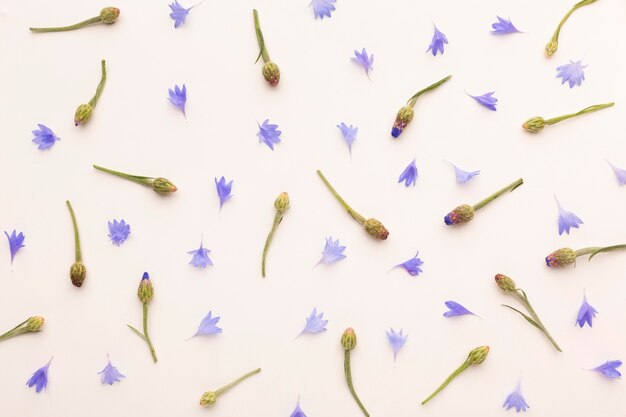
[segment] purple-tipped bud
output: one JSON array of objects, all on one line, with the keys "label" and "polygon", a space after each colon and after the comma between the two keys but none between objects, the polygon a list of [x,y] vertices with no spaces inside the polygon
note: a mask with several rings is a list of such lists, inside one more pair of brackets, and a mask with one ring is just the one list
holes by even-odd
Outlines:
[{"label": "purple-tipped bud", "polygon": [[148,273],[144,272],[138,288],[137,295],[138,299],[144,304],[148,303],[152,300],[154,292],[153,287]]},{"label": "purple-tipped bud", "polygon": [[106,24],[111,24],[115,23],[118,17],[119,17],[120,11],[118,8],[112,7],[107,7],[103,9],[102,9],[100,13],[100,17],[102,22]]},{"label": "purple-tipped bud", "polygon": [[378,239],[382,240],[386,240],[389,234],[388,230],[384,226],[381,222],[372,218],[368,218],[364,224],[364,228],[368,234]]},{"label": "purple-tipped bud", "polygon": [[93,106],[89,104],[81,104],[77,109],[75,115],[74,122],[76,126],[84,124],[89,120],[92,115],[93,111]]},{"label": "purple-tipped bud", "polygon": [[462,223],[466,223],[472,220],[474,216],[474,210],[472,206],[466,204],[457,207],[449,213],[444,217],[444,221],[446,225],[453,225]]},{"label": "purple-tipped bud", "polygon": [[563,267],[575,263],[576,259],[576,253],[573,249],[569,248],[562,248],[548,255],[545,259],[546,263],[548,267]]},{"label": "purple-tipped bud", "polygon": [[265,63],[262,68],[262,72],[263,76],[268,83],[272,86],[278,85],[280,78],[280,72],[279,67],[275,63],[270,61]]},{"label": "purple-tipped bud", "polygon": [[411,122],[414,116],[414,109],[408,105],[401,108],[398,112],[391,133],[392,137],[397,139],[403,131],[406,126]]},{"label": "purple-tipped bud", "polygon": [[489,351],[489,346],[481,346],[474,349],[470,352],[466,361],[469,363],[473,365],[480,364],[485,360],[488,355]]},{"label": "purple-tipped bud", "polygon": [[80,261],[76,261],[78,262],[73,263],[70,269],[70,278],[73,285],[80,288],[83,284],[86,276],[86,266]]},{"label": "purple-tipped bud", "polygon": [[154,179],[152,183],[152,189],[157,193],[163,195],[172,193],[177,191],[177,187],[170,181],[164,178],[159,177]]},{"label": "purple-tipped bud", "polygon": [[502,274],[496,274],[495,279],[496,283],[501,290],[506,293],[510,294],[515,292],[516,290],[516,285],[514,281],[510,278],[509,277]]},{"label": "purple-tipped bud", "polygon": [[357,339],[356,335],[353,329],[351,328],[347,328],[344,332],[341,338],[341,344],[345,351],[346,350],[352,350],[356,347]]}]

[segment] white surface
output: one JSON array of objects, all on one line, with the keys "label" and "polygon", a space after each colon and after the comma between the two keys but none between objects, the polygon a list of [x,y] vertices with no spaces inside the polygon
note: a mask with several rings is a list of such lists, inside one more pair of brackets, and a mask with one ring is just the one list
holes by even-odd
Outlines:
[{"label": "white surface", "polygon": [[[339,337],[347,326],[355,327],[360,341],[352,357],[356,389],[373,416],[458,415],[505,415],[501,404],[520,376],[530,415],[626,416],[624,383],[584,371],[609,359],[626,359],[625,254],[609,254],[561,271],[547,270],[542,259],[555,248],[624,243],[626,195],[603,158],[626,167],[624,136],[626,58],[623,53],[625,2],[603,1],[575,12],[563,29],[558,53],[546,60],[542,49],[572,1],[510,1],[456,2],[339,0],[333,18],[315,21],[307,1],[206,1],[191,12],[184,26],[174,31],[166,1],[120,1],[120,22],[69,33],[34,35],[26,27],[68,23],[94,15],[105,3],[61,1],[0,2],[0,79],[4,80],[0,112],[3,197],[0,201],[0,228],[25,232],[25,246],[10,269],[7,244],[2,242],[0,269],[1,327],[7,329],[34,313],[46,316],[45,332],[0,343],[0,416],[45,416],[289,416],[299,395],[307,416],[361,416],[345,385]],[[538,331],[499,304],[511,301],[499,292],[492,279],[498,272],[509,275],[523,288],[565,353],[558,354]],[[361,214],[380,218],[391,232],[387,242],[372,241],[340,208],[314,173],[319,168]],[[141,306],[134,293],[143,271],[150,271],[155,288],[150,327],[160,362],[153,366],[146,346],[125,325],[141,325]],[[522,175],[526,184],[479,212],[471,225],[447,228],[441,218],[459,203],[473,203]],[[140,186],[92,170],[93,163],[133,173],[171,178],[180,191],[165,199]],[[451,73],[452,81],[418,101],[415,120],[395,143],[389,133],[397,110],[417,90]],[[551,127],[535,137],[524,132],[519,125],[534,114],[549,117],[616,100],[614,108]],[[283,72],[279,87],[273,90],[262,80],[251,10],[258,7],[269,52]],[[67,272],[73,260],[73,236],[65,199],[71,199],[78,218],[88,275],[83,289],[71,286]],[[471,348],[484,344],[492,346],[487,362],[464,373],[426,407],[418,405],[464,359]],[[288,190],[292,206],[279,229],[268,258],[268,279],[260,279],[260,253],[272,220],[274,197]],[[108,81],[92,120],[82,129],[71,124],[76,106],[90,99],[99,79],[101,58],[108,62]],[[258,366],[264,370],[221,398],[211,411],[198,406],[200,395]],[[571,90],[555,79],[557,65],[582,58],[588,66],[584,86]],[[347,259],[331,267],[313,268],[328,234],[347,245]],[[586,222],[569,236],[557,236],[555,195]],[[315,305],[330,320],[327,333],[293,340]],[[273,152],[256,141],[257,123],[267,118],[281,127],[283,141]],[[223,335],[187,340],[209,309],[222,318]],[[29,131],[43,122],[63,138],[48,152],[38,152]],[[592,329],[573,327],[584,289],[599,314]],[[48,392],[37,395],[23,383],[53,355]],[[119,248],[108,242],[107,220],[124,218],[132,227],[131,238]],[[216,266],[198,271],[187,264],[202,235]],[[496,14],[510,18],[526,34],[498,37],[488,34]],[[392,325],[410,336],[395,365],[384,333]],[[213,177],[234,178],[233,197],[219,214]],[[371,81],[350,59],[353,49],[365,47],[376,56]],[[106,365],[106,352],[127,378],[112,386],[101,386],[97,373]],[[484,318],[443,319],[444,300],[457,300]],[[188,85],[187,120],[166,99],[168,87]],[[433,20],[450,39],[443,57],[425,54],[433,32]],[[419,249],[425,273],[415,278],[389,267],[412,257]],[[342,121],[360,127],[351,159],[335,125]],[[494,89],[500,101],[495,114],[475,104],[463,91],[478,95]],[[481,176],[460,187],[444,158],[468,169],[481,169]],[[415,189],[398,184],[397,176],[415,156],[420,175]]]}]

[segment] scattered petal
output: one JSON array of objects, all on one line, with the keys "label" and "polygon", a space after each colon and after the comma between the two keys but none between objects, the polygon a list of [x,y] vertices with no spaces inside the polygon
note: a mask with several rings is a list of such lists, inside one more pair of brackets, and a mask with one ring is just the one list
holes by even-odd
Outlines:
[{"label": "scattered petal", "polygon": [[184,83],[182,89],[177,85],[175,85],[174,90],[168,88],[170,102],[179,109],[180,109],[184,116],[185,114],[186,116],[185,109],[187,97],[186,94],[186,86]]},{"label": "scattered petal", "polygon": [[565,231],[568,235],[571,228],[579,228],[579,225],[584,223],[577,215],[569,211],[562,208],[557,198],[558,214],[558,218],[559,236]]},{"label": "scattered petal", "polygon": [[269,123],[269,119],[266,119],[259,127],[259,131],[257,134],[260,143],[264,143],[272,150],[274,150],[274,145],[281,142],[280,136],[282,132],[278,129],[277,131],[278,125],[272,124]]},{"label": "scattered petal", "polygon": [[520,410],[525,412],[527,408],[530,408],[526,401],[522,395],[521,390],[521,384],[519,380],[514,391],[508,395],[504,402],[503,407],[508,410],[514,407],[519,414]]},{"label": "scattered petal", "polygon": [[585,79],[584,70],[587,66],[583,66],[580,60],[576,62],[570,60],[570,64],[565,64],[557,67],[557,78],[562,78],[562,84],[568,82],[571,89],[576,85],[580,86]]},{"label": "scattered petal", "polygon": [[346,258],[346,255],[343,254],[343,251],[347,248],[344,246],[340,246],[339,240],[333,240],[332,236],[327,237],[324,249],[322,253],[322,257],[317,264],[323,263],[324,264],[331,264]]},{"label": "scattered petal", "polygon": [[418,175],[418,171],[416,165],[416,161],[414,158],[411,163],[407,166],[401,174],[398,181],[399,183],[404,181],[407,188],[411,185],[415,186]]},{"label": "scattered petal", "polygon": [[387,338],[393,350],[394,356],[394,361],[396,360],[398,352],[399,352],[406,342],[408,335],[403,335],[403,330],[401,329],[398,333],[391,327],[390,331],[386,331]]},{"label": "scattered petal", "polygon": [[214,265],[209,257],[210,250],[203,247],[202,240],[199,249],[190,251],[187,253],[193,255],[191,261],[188,263],[197,268],[204,268]]},{"label": "scattered petal", "polygon": [[233,180],[227,183],[224,177],[222,176],[219,181],[215,177],[215,182],[220,203],[220,210],[225,202],[229,200],[232,196],[231,193]]},{"label": "scattered petal", "polygon": [[130,233],[130,225],[126,224],[125,220],[118,221],[114,219],[113,222],[109,221],[108,223],[109,233],[108,237],[109,237],[114,245],[119,246],[125,241],[126,241]]},{"label": "scattered petal", "polygon": [[444,53],[444,44],[448,44],[448,40],[444,33],[440,32],[436,26],[434,28],[435,31],[430,45],[426,52],[431,51],[432,55],[436,56],[438,52]]},{"label": "scattered petal", "polygon": [[344,139],[349,149],[351,155],[351,149],[353,144],[356,139],[356,136],[358,132],[358,127],[353,127],[352,125],[348,126],[343,122],[336,127],[339,128]]},{"label": "scattered petal", "polygon": [[450,163],[453,167],[455,171],[456,181],[457,183],[461,184],[466,183],[472,179],[474,177],[480,174],[480,170],[474,171],[466,171],[460,168],[454,164]]},{"label": "scattered petal", "polygon": [[38,124],[39,130],[33,130],[32,133],[35,137],[31,141],[38,145],[38,150],[45,150],[51,148],[60,138],[54,134],[54,132],[46,126],[42,124]]},{"label": "scattered petal", "polygon": [[295,408],[290,417],[307,417],[300,407],[300,402],[299,399]]},{"label": "scattered petal", "polygon": [[106,367],[99,373],[101,376],[101,383],[111,385],[116,382],[120,382],[121,378],[125,377],[111,362],[107,353],[107,359],[108,363]]},{"label": "scattered petal", "polygon": [[8,239],[11,257],[11,264],[12,264],[15,256],[22,247],[26,247],[23,244],[25,237],[22,232],[16,235],[16,230],[14,230],[10,236],[6,231],[4,232]]},{"label": "scattered petal", "polygon": [[612,360],[614,361],[609,361],[599,366],[591,369],[601,373],[607,378],[612,379],[621,377],[621,373],[616,369],[622,365],[622,360]]},{"label": "scattered petal", "polygon": [[180,5],[177,0],[176,0],[171,4],[169,6],[172,11],[170,14],[171,19],[175,21],[175,28],[177,28],[181,25],[185,23],[185,20],[189,12],[194,6],[187,9]]},{"label": "scattered petal", "polygon": [[373,67],[374,58],[373,53],[370,57],[364,47],[361,53],[354,49],[354,54],[355,56],[350,59],[355,62],[364,68],[367,76],[369,77],[369,72]]},{"label": "scattered petal", "polygon": [[312,0],[310,4],[313,8],[316,20],[318,18],[323,19],[325,16],[331,18],[331,12],[335,10],[334,2],[335,4],[337,0]]},{"label": "scattered petal", "polygon": [[51,363],[52,357],[49,362],[45,365],[33,373],[33,374],[26,384],[29,387],[35,386],[36,392],[38,393],[46,389],[48,381],[48,369]]},{"label": "scattered petal", "polygon": [[212,312],[210,311],[206,316],[201,322],[197,331],[193,337],[204,335],[210,335],[222,333],[222,329],[216,326],[220,319],[220,317],[212,317]]},{"label": "scattered petal", "polygon": [[493,111],[497,111],[496,107],[498,99],[494,97],[493,96],[494,92],[492,91],[479,96],[468,95],[472,98],[478,103],[487,108]]},{"label": "scattered petal", "polygon": [[474,313],[470,311],[460,304],[457,303],[453,301],[445,301],[446,308],[447,306],[449,310],[445,312],[444,311],[443,316],[447,318],[454,316],[467,315],[475,315]]},{"label": "scattered petal", "polygon": [[587,303],[586,295],[584,295],[582,304],[579,310],[577,318],[577,323],[581,329],[586,322],[592,328],[592,321],[595,317],[598,312],[592,306]]},{"label": "scattered petal", "polygon": [[418,251],[414,257],[393,267],[396,268],[400,267],[405,269],[411,276],[417,276],[424,271],[419,267],[424,263],[418,257],[419,252]]},{"label": "scattered petal", "polygon": [[510,19],[508,20],[501,17],[497,15],[498,22],[493,23],[492,26],[493,30],[490,32],[495,35],[500,35],[516,33],[521,33],[513,24]]},{"label": "scattered petal", "polygon": [[626,185],[626,169],[623,169],[615,166],[610,162],[607,161],[612,168],[620,185]]},{"label": "scattered petal", "polygon": [[316,314],[318,313],[315,307],[311,313],[309,317],[305,318],[306,322],[304,329],[301,331],[300,335],[306,333],[313,334],[322,332],[327,330],[326,326],[329,320],[323,320],[323,313]]}]

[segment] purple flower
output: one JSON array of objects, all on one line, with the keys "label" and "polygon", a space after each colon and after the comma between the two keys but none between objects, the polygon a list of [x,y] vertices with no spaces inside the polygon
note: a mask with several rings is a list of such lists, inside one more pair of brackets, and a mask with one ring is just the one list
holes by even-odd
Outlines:
[{"label": "purple flower", "polygon": [[579,228],[579,224],[583,224],[583,221],[574,213],[564,209],[560,204],[558,200],[555,195],[558,208],[558,218],[559,236],[565,231],[568,235],[571,228]]},{"label": "purple flower", "polygon": [[220,203],[220,210],[225,202],[229,200],[232,196],[231,193],[233,180],[227,183],[223,175],[219,181],[215,177],[215,182]]},{"label": "purple flower", "polygon": [[49,362],[45,365],[33,373],[33,374],[26,384],[29,387],[35,386],[36,392],[38,393],[45,389],[47,385],[48,381],[48,369],[52,360],[52,357]]},{"label": "purple flower", "polygon": [[570,64],[565,64],[557,67],[557,78],[562,77],[562,84],[568,82],[571,89],[576,85],[580,86],[585,79],[584,70],[587,66],[583,66],[580,60],[576,62],[570,60]]},{"label": "purple flower", "polygon": [[592,328],[592,321],[595,317],[598,312],[592,306],[587,303],[586,295],[584,295],[582,304],[579,310],[577,318],[577,323],[581,329],[586,322]]},{"label": "purple flower", "polygon": [[60,140],[60,138],[54,134],[54,132],[43,124],[38,124],[39,130],[33,130],[32,133],[35,137],[31,141],[38,145],[38,150],[45,150],[50,148],[54,145],[56,141]]},{"label": "purple flower", "polygon": [[626,169],[624,169],[614,166],[611,162],[607,161],[612,168],[620,185],[626,185]]},{"label": "purple flower", "polygon": [[525,412],[527,408],[530,408],[526,401],[522,395],[521,390],[521,384],[519,380],[514,391],[508,395],[504,402],[503,407],[508,410],[514,407],[519,414],[520,410]]},{"label": "purple flower", "polygon": [[116,382],[120,382],[122,378],[126,377],[111,363],[108,353],[107,358],[108,363],[106,367],[98,373],[101,375],[101,383],[111,385]]},{"label": "purple flower", "polygon": [[327,330],[326,326],[329,320],[323,320],[323,313],[316,314],[318,313],[315,307],[311,313],[309,317],[305,318],[306,322],[304,329],[300,333],[300,335],[307,333],[313,334],[322,332]]},{"label": "purple flower", "polygon": [[491,31],[492,34],[497,35],[509,34],[516,33],[520,33],[520,31],[515,27],[511,21],[503,18],[497,15],[498,22],[492,24],[492,28],[495,29]]},{"label": "purple flower", "polygon": [[193,255],[191,261],[188,263],[197,268],[204,268],[208,266],[212,266],[213,264],[209,257],[210,250],[204,248],[201,239],[201,243],[199,249],[190,251],[187,253]]},{"label": "purple flower", "polygon": [[466,171],[460,168],[454,164],[450,163],[453,167],[455,171],[456,181],[457,183],[461,184],[465,183],[469,181],[474,177],[480,174],[480,170],[474,171]]},{"label": "purple flower", "polygon": [[487,108],[493,111],[497,111],[496,107],[498,99],[494,97],[492,97],[494,93],[495,92],[491,91],[479,96],[468,95],[472,98],[478,103]]},{"label": "purple flower", "polygon": [[621,373],[616,369],[622,365],[622,360],[612,360],[614,361],[609,361],[599,366],[591,369],[601,373],[606,377],[612,379],[621,377]]},{"label": "purple flower", "polygon": [[130,225],[126,224],[125,220],[118,221],[114,219],[113,222],[109,221],[108,223],[109,233],[108,237],[109,237],[114,245],[119,246],[125,241],[126,241],[130,233]]},{"label": "purple flower", "polygon": [[313,7],[315,18],[323,19],[325,15],[330,18],[331,16],[331,12],[335,10],[334,2],[336,4],[336,0],[312,0],[310,4]]},{"label": "purple flower", "polygon": [[181,91],[178,85],[175,85],[174,90],[168,88],[169,95],[169,99],[172,104],[182,111],[182,112],[186,117],[185,108],[187,98],[186,93],[186,86],[184,83]]},{"label": "purple flower", "polygon": [[354,49],[354,54],[355,56],[350,59],[363,67],[365,71],[367,76],[369,77],[369,72],[373,66],[374,58],[373,53],[370,57],[364,47],[361,53]]},{"label": "purple flower", "polygon": [[272,150],[274,150],[274,145],[281,142],[280,136],[282,132],[278,129],[277,131],[278,125],[268,123],[270,119],[266,119],[259,127],[259,131],[257,134],[260,143],[264,143]]},{"label": "purple flower", "polygon": [[403,330],[401,329],[398,333],[391,327],[390,331],[386,331],[387,338],[392,348],[394,355],[394,361],[395,361],[398,353],[403,346],[406,342],[408,335],[403,335]]},{"label": "purple flower", "polygon": [[14,257],[22,247],[26,247],[23,244],[25,237],[22,232],[16,235],[16,230],[14,230],[10,236],[6,231],[4,232],[8,239],[11,257],[11,264],[13,264]]},{"label": "purple flower", "polygon": [[299,399],[295,408],[290,417],[307,417],[300,407],[300,402]]},{"label": "purple flower", "polygon": [[408,187],[411,185],[415,186],[416,180],[418,176],[418,171],[416,165],[416,161],[414,158],[412,161],[404,170],[400,175],[398,182],[405,182],[405,186]]},{"label": "purple flower", "polygon": [[323,263],[324,264],[332,264],[347,257],[343,253],[346,247],[342,245],[341,247],[338,239],[334,241],[331,235],[326,240],[325,246],[321,258],[317,264]]},{"label": "purple flower", "polygon": [[349,149],[351,155],[351,149],[353,144],[356,139],[356,136],[358,132],[358,127],[353,127],[352,125],[348,126],[343,122],[336,127],[339,128],[344,139]]},{"label": "purple flower", "polygon": [[212,317],[212,312],[210,311],[202,320],[197,331],[193,337],[204,335],[210,335],[222,333],[222,329],[216,326],[220,319],[220,317]]},{"label": "purple flower", "polygon": [[453,301],[445,301],[445,305],[449,308],[449,311],[443,312],[443,316],[447,318],[454,316],[467,315],[467,314],[471,315],[475,315],[474,313],[470,311],[460,304],[457,303]]},{"label": "purple flower", "polygon": [[444,44],[448,44],[448,41],[444,33],[440,32],[435,25],[435,31],[430,45],[426,52],[431,51],[433,56],[436,56],[438,52],[444,53]]},{"label": "purple flower", "polygon": [[418,251],[413,258],[395,266],[394,265],[394,269],[400,267],[405,269],[411,276],[417,276],[424,271],[419,268],[423,263],[419,257],[418,259]]},{"label": "purple flower", "polygon": [[185,23],[185,20],[189,12],[194,6],[187,9],[180,5],[177,0],[176,0],[171,4],[169,6],[172,11],[170,14],[171,19],[175,21],[175,28],[178,28],[180,25]]}]

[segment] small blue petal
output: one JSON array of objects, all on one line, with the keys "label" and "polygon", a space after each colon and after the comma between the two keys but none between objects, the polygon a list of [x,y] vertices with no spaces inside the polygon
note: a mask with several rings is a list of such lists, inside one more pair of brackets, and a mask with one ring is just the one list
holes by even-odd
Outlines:
[{"label": "small blue petal", "polygon": [[386,331],[387,338],[392,348],[394,355],[394,361],[396,360],[398,352],[399,352],[406,342],[408,335],[403,335],[403,331],[402,328],[398,333],[391,327],[390,331]]},{"label": "small blue petal", "polygon": [[48,381],[48,369],[51,363],[52,357],[49,362],[45,365],[33,373],[33,374],[26,384],[29,387],[35,386],[36,392],[39,393],[47,387]]},{"label": "small blue petal", "polygon": [[586,296],[583,297],[583,302],[579,310],[576,322],[580,326],[578,327],[582,328],[586,322],[592,328],[592,322],[598,312],[587,302]]},{"label": "small blue petal", "polygon": [[203,247],[202,240],[199,249],[190,251],[187,253],[193,255],[191,260],[190,260],[189,264],[197,268],[204,268],[214,265],[209,257],[210,250]]},{"label": "small blue petal", "polygon": [[229,200],[232,196],[231,193],[233,180],[227,183],[224,177],[222,176],[219,181],[215,177],[215,182],[220,203],[220,210],[225,202]]},{"label": "small blue petal", "polygon": [[177,0],[175,2],[169,5],[172,11],[170,14],[171,19],[175,21],[175,28],[177,28],[181,25],[185,23],[185,20],[189,12],[194,6],[187,9],[180,5]]},{"label": "small blue petal", "polygon": [[182,89],[177,85],[175,85],[174,90],[168,88],[170,102],[180,110],[186,116],[185,109],[187,97],[186,94],[186,86],[184,83]]},{"label": "small blue petal", "polygon": [[449,311],[443,312],[443,316],[447,318],[454,316],[467,315],[475,315],[474,313],[470,311],[460,304],[453,301],[445,301],[445,305],[448,307]]},{"label": "small blue petal", "polygon": [[345,246],[340,246],[339,239],[333,240],[332,236],[327,237],[324,249],[322,253],[322,257],[317,264],[323,263],[324,264],[331,264],[346,258],[347,257],[343,253],[346,248]]},{"label": "small blue petal", "polygon": [[461,184],[466,183],[476,176],[480,174],[480,170],[474,171],[466,171],[460,168],[454,164],[450,163],[453,167],[455,171],[456,181],[457,183]]},{"label": "small blue petal", "polygon": [[613,165],[612,163],[607,161],[612,168],[620,185],[626,185],[626,169],[623,169]]},{"label": "small blue petal", "polygon": [[342,122],[341,124],[337,126],[340,130],[344,140],[348,147],[351,155],[351,150],[352,146],[356,139],[356,136],[358,132],[358,127],[349,126]]},{"label": "small blue petal", "polygon": [[14,230],[10,236],[6,231],[4,232],[8,239],[10,252],[11,256],[11,263],[12,265],[15,256],[21,248],[26,246],[23,244],[25,237],[22,232],[16,235],[16,230]]},{"label": "small blue petal", "polygon": [[369,57],[365,48],[362,48],[362,52],[358,52],[357,50],[354,50],[354,54],[355,56],[351,58],[353,62],[355,62],[364,68],[367,76],[369,77],[369,72],[373,67],[374,58],[373,54]]},{"label": "small blue petal", "polygon": [[101,374],[101,383],[111,385],[116,382],[120,382],[121,378],[125,377],[111,362],[107,354],[108,365],[98,374]]},{"label": "small blue petal", "polygon": [[290,417],[307,417],[300,407],[300,404],[299,399],[295,408]]},{"label": "small blue petal", "polygon": [[316,19],[318,18],[323,19],[325,16],[331,18],[331,12],[335,10],[334,2],[335,4],[337,0],[312,0],[310,4],[313,8],[314,14]]},{"label": "small blue petal", "polygon": [[269,123],[269,119],[266,119],[259,127],[259,131],[257,134],[260,143],[264,143],[272,150],[274,150],[274,144],[280,143],[281,141],[280,137],[282,132],[278,130],[278,125],[272,124]]},{"label": "small blue petal", "polygon": [[219,321],[221,317],[212,317],[212,313],[211,311],[205,316],[201,322],[197,331],[193,337],[204,335],[212,335],[222,333],[223,330],[216,325]]},{"label": "small blue petal", "polygon": [[571,89],[576,85],[580,86],[585,79],[584,70],[587,66],[583,66],[580,60],[576,62],[570,60],[570,64],[565,64],[557,67],[557,78],[562,78],[562,84],[568,82]]},{"label": "small blue petal", "polygon": [[400,175],[398,182],[405,182],[405,186],[408,187],[412,185],[415,186],[418,175],[418,171],[416,165],[416,161],[414,158],[412,161],[404,170]]},{"label": "small blue petal", "polygon": [[500,35],[516,33],[520,33],[520,31],[515,27],[511,21],[503,18],[497,15],[498,22],[493,23],[492,26],[493,30],[490,32],[495,35]]},{"label": "small blue petal", "polygon": [[406,270],[411,276],[417,276],[424,271],[419,267],[424,263],[418,257],[419,251],[413,258],[393,267],[396,268],[402,268]]},{"label": "small blue petal", "polygon": [[480,96],[478,96],[468,95],[476,101],[476,102],[493,111],[497,111],[496,107],[498,100],[497,98],[493,97],[494,92],[488,92]]},{"label": "small blue petal", "polygon": [[32,133],[35,137],[31,141],[38,145],[38,150],[45,150],[51,148],[60,138],[53,133],[53,131],[44,125],[38,123],[39,130],[33,130]]},{"label": "small blue petal", "polygon": [[431,51],[432,55],[436,56],[439,51],[442,55],[444,52],[444,44],[448,44],[448,40],[444,33],[441,33],[435,25],[434,29],[435,31],[430,45],[426,52]]},{"label": "small blue petal", "polygon": [[114,245],[119,246],[128,238],[131,231],[129,226],[123,219],[119,222],[114,219],[113,222],[109,221],[108,223],[109,233],[108,237],[109,237]]},{"label": "small blue petal", "polygon": [[305,318],[306,322],[304,329],[301,331],[300,335],[307,333],[312,334],[323,332],[327,330],[326,326],[329,320],[324,320],[323,317],[324,314],[322,313],[317,314],[316,308],[314,308],[311,313],[309,317]]},{"label": "small blue petal", "polygon": [[609,361],[597,367],[592,369],[593,370],[599,372],[609,379],[612,379],[621,377],[621,373],[616,369],[622,365],[622,360],[612,360],[614,361]]},{"label": "small blue petal", "polygon": [[565,231],[568,235],[571,228],[579,228],[579,225],[584,223],[577,215],[569,211],[562,208],[557,198],[558,214],[558,220],[559,236]]},{"label": "small blue petal", "polygon": [[523,411],[525,412],[527,408],[530,408],[526,401],[522,395],[521,390],[521,386],[520,382],[518,382],[514,391],[508,395],[504,402],[503,407],[507,409],[515,408],[517,412]]}]

